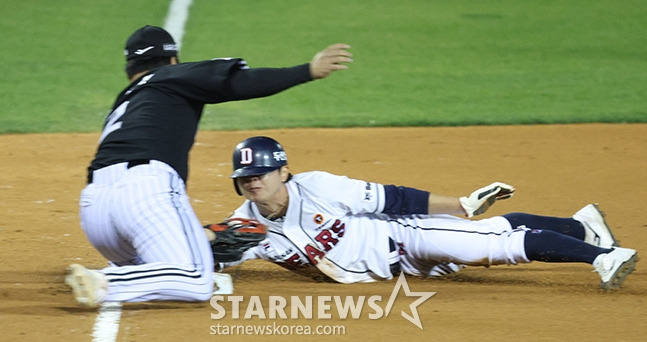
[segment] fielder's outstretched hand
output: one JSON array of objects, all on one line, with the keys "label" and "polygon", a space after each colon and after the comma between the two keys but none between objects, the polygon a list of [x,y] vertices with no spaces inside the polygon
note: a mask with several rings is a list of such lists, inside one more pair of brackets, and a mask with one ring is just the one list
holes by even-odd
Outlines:
[{"label": "fielder's outstretched hand", "polygon": [[513,196],[515,189],[514,187],[500,182],[495,182],[474,192],[468,197],[460,197],[459,201],[468,218],[484,213],[496,200],[500,200],[507,199]]},{"label": "fielder's outstretched hand", "polygon": [[348,44],[334,44],[319,52],[315,55],[310,63],[310,72],[313,79],[319,79],[324,78],[334,71],[347,69],[349,65],[343,64],[352,62],[352,54],[346,50],[350,48]]},{"label": "fielder's outstretched hand", "polygon": [[255,220],[242,218],[229,218],[223,222],[216,224],[209,224],[204,226],[205,232],[210,242],[215,262],[234,262],[240,260],[245,251],[257,245],[266,237],[267,231],[267,226]]}]

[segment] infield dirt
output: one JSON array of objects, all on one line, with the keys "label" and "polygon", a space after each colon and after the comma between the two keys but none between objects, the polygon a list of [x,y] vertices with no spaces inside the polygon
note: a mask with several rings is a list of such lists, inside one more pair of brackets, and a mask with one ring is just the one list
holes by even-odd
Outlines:
[{"label": "infield dirt", "polygon": [[[464,195],[495,180],[514,185],[518,189],[513,199],[496,204],[483,217],[519,211],[543,215],[570,216],[588,203],[599,203],[622,246],[633,248],[644,254],[647,248],[647,217],[645,210],[647,175],[647,124],[588,124],[528,126],[331,129],[297,129],[223,132],[199,131],[191,156],[188,189],[195,211],[205,224],[225,218],[241,202],[228,176],[231,171],[231,152],[236,143],[251,135],[270,135],[285,146],[292,171],[323,170],[365,180],[415,187],[446,195]],[[117,341],[293,340],[390,341],[637,341],[645,339],[647,306],[647,272],[640,261],[620,291],[606,292],[598,288],[599,277],[588,264],[552,264],[535,262],[530,264],[484,268],[469,267],[455,275],[441,280],[406,277],[411,291],[437,293],[417,307],[424,331],[409,323],[399,312],[408,312],[413,299],[400,294],[389,316],[370,320],[368,307],[358,319],[339,317],[333,302],[331,319],[234,319],[230,314],[217,321],[210,317],[216,311],[207,303],[144,303],[123,305]],[[79,226],[77,201],[85,180],[85,170],[94,153],[99,134],[69,134],[0,135],[0,311],[1,341],[91,341],[97,311],[78,308],[63,281],[65,267],[71,263],[81,263],[93,268],[101,268],[107,263],[89,244]],[[386,300],[394,289],[395,281],[347,285],[312,280],[266,262],[254,261],[225,271],[234,276],[235,295],[248,297],[290,296],[380,296]],[[344,326],[344,336],[256,335],[212,335],[214,325]],[[243,302],[239,311],[243,316],[247,302]]]}]

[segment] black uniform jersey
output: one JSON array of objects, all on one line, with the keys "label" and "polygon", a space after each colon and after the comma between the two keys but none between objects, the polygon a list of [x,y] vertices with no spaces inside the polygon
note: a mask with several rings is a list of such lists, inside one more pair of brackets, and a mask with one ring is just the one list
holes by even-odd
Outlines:
[{"label": "black uniform jersey", "polygon": [[311,80],[308,64],[290,68],[267,68],[249,69],[243,59],[215,59],[207,61],[177,64],[160,67],[144,75],[130,84],[117,98],[110,113],[106,118],[97,153],[89,168],[89,172],[117,163],[138,160],[157,160],[172,166],[186,182],[188,174],[188,154],[193,144],[204,105],[271,95],[295,85]]}]

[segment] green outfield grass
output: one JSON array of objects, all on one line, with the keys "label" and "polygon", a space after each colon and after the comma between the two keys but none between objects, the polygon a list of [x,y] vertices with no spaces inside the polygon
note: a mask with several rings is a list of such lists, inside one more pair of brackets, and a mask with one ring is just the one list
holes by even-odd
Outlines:
[{"label": "green outfield grass", "polygon": [[[180,59],[188,61],[220,57],[244,57],[251,67],[288,66],[308,62],[317,50],[336,42],[350,43],[355,60],[350,69],[268,98],[208,106],[200,128],[224,130],[288,127],[405,126],[603,122],[647,122],[647,1],[526,1],[338,0],[318,1],[287,0],[269,1],[245,0],[194,1],[184,39]],[[74,132],[99,131],[105,115],[117,93],[126,86],[122,50],[126,37],[143,24],[163,25],[169,1],[97,1],[63,0],[56,2],[29,0],[4,0],[0,23],[5,47],[3,81],[0,86],[0,133],[23,132]]]}]

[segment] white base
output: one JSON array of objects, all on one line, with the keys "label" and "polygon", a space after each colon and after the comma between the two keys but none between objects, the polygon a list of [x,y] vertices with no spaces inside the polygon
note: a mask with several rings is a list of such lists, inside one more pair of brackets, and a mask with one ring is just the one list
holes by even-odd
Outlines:
[{"label": "white base", "polygon": [[214,272],[213,276],[214,282],[214,295],[218,294],[222,294],[227,295],[233,294],[233,281],[231,275],[226,273],[222,273]]}]

